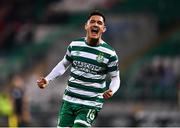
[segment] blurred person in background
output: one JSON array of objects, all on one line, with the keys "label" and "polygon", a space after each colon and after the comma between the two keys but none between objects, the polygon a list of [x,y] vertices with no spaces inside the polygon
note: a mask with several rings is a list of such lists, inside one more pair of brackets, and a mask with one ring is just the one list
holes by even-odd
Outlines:
[{"label": "blurred person in background", "polygon": [[13,106],[11,98],[8,91],[8,88],[4,87],[6,88],[2,87],[4,88],[0,88],[0,127],[8,127],[9,125],[9,120],[10,118],[13,114]]},{"label": "blurred person in background", "polygon": [[18,126],[28,126],[30,120],[30,116],[28,108],[28,101],[26,96],[25,93],[24,80],[20,77],[22,76],[16,75],[14,77],[13,75],[11,86],[11,95],[13,103],[14,108],[14,112],[17,118],[18,124]]},{"label": "blurred person in background", "polygon": [[[101,109],[105,100],[111,98],[118,89],[120,85],[120,81],[118,65],[118,58],[114,49],[108,44],[102,40],[102,35],[106,30],[105,21],[105,17],[100,11],[94,10],[96,11],[91,12],[89,16],[85,25],[86,37],[75,40],[71,42],[67,49],[66,55],[64,57],[54,68],[46,77],[39,78],[37,81],[37,85],[41,88],[44,89],[49,83],[51,81],[59,76],[63,75],[67,68],[71,65],[71,72],[70,77],[68,81],[68,85],[65,90],[63,98],[63,103],[59,112],[58,122],[58,126],[63,127],[87,127],[91,126],[96,117],[98,113]],[[107,87],[106,83],[106,79],[105,79],[108,74],[111,79],[111,84]]]}]

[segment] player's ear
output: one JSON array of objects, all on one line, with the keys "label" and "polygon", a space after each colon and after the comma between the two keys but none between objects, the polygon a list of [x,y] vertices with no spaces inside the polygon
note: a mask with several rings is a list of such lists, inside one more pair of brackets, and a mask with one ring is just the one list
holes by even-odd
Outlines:
[{"label": "player's ear", "polygon": [[103,34],[105,32],[107,28],[105,27],[107,26],[104,26],[103,30]]},{"label": "player's ear", "polygon": [[85,27],[84,25],[85,30],[87,30],[87,23],[85,23]]}]

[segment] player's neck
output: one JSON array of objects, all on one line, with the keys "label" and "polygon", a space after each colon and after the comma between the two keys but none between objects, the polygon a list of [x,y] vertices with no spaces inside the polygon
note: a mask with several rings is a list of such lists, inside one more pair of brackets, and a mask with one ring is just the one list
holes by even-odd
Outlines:
[{"label": "player's neck", "polygon": [[99,38],[100,39],[87,38],[86,39],[86,43],[87,41],[88,45],[92,46],[96,46],[100,44],[101,39]]}]

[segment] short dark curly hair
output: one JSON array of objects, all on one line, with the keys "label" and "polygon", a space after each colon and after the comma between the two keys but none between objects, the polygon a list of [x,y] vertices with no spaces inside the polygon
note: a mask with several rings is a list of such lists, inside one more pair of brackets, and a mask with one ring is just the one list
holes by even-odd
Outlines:
[{"label": "short dark curly hair", "polygon": [[91,16],[97,15],[102,17],[105,24],[105,19],[106,21],[104,14],[98,10],[93,10],[89,15],[87,20],[88,20],[92,17]]}]

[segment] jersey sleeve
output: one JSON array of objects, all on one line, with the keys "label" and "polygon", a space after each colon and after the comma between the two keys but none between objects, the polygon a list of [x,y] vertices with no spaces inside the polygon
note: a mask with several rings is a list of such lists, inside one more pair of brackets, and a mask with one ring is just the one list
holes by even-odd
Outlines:
[{"label": "jersey sleeve", "polygon": [[67,49],[66,53],[64,57],[66,60],[72,63],[73,60],[71,54],[71,46],[69,45]]},{"label": "jersey sleeve", "polygon": [[112,76],[117,76],[119,72],[117,71],[119,71],[118,64],[118,57],[115,53],[115,55],[113,55],[109,58],[108,67],[107,65],[107,70],[111,77]]},{"label": "jersey sleeve", "polygon": [[47,81],[50,81],[54,79],[59,76],[63,75],[67,68],[68,68],[72,61],[71,52],[71,46],[69,45],[67,49],[66,53],[64,57],[53,69],[45,78]]}]

